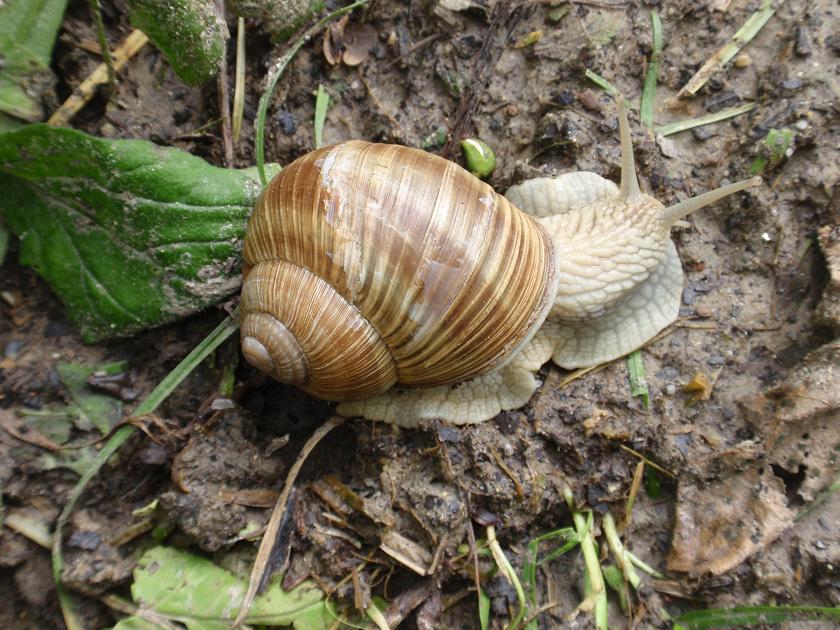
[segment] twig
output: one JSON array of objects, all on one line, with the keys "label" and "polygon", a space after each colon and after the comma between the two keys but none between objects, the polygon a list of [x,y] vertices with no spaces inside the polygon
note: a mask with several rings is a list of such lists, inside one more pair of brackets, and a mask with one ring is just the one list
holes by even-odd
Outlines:
[{"label": "twig", "polygon": [[[230,104],[228,84],[227,56],[223,55],[222,61],[219,66],[219,70],[217,77],[218,106],[221,119],[221,130],[223,150],[225,162],[225,165],[228,169],[233,167],[234,154],[231,127]],[[225,5],[224,0],[216,0],[216,13],[222,17],[225,13]]]},{"label": "twig", "polygon": [[279,530],[284,520],[289,497],[301,468],[311,452],[324,437],[335,428],[346,422],[346,418],[339,416],[333,416],[317,429],[303,446],[299,455],[289,471],[282,491],[276,503],[258,551],[251,574],[247,591],[241,607],[232,628],[240,627],[245,621],[260,587],[268,576],[266,574],[271,556]]},{"label": "twig", "polygon": [[[52,114],[47,123],[54,126],[61,126],[69,124],[69,122],[93,96],[98,87],[107,83],[108,69],[106,64],[102,62],[74,91],[68,99]],[[115,72],[119,71],[149,40],[140,30],[134,29],[113,52],[113,67]]]},{"label": "twig", "polygon": [[489,525],[486,530],[487,534],[487,544],[498,567],[502,574],[513,587],[516,593],[520,608],[515,618],[511,621],[510,628],[516,628],[525,616],[526,608],[526,599],[524,591],[520,581],[515,571],[501,548],[496,537],[495,530],[495,526]]},{"label": "twig", "polygon": [[99,43],[101,55],[106,66],[107,70],[107,81],[109,94],[113,94],[115,87],[116,73],[107,38],[103,20],[100,0],[89,0],[90,9],[96,26],[97,36]]},{"label": "twig", "polygon": [[695,94],[708,80],[716,71],[725,65],[748,43],[754,38],[765,24],[774,14],[776,9],[783,4],[785,0],[778,0],[778,6],[773,8],[773,0],[764,0],[759,8],[732,37],[730,41],[715,52],[679,91],[672,103],[678,99]]},{"label": "twig", "polygon": [[667,475],[672,478],[676,478],[676,475],[663,467],[650,460],[637,451],[623,444],[618,444],[622,449],[630,453],[641,460],[647,465],[648,465],[662,473]]},{"label": "twig", "polygon": [[232,137],[234,144],[239,140],[244,111],[245,89],[245,23],[244,18],[239,17],[237,21],[237,40],[235,70],[235,83],[233,107],[232,122]]}]

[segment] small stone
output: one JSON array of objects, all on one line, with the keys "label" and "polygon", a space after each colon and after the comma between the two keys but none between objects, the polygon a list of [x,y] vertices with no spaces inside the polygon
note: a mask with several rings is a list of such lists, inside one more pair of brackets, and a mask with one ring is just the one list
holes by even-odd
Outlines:
[{"label": "small stone", "polygon": [[819,550],[825,550],[827,547],[824,542],[818,539],[814,541],[814,547],[818,549]]},{"label": "small stone", "polygon": [[664,393],[669,396],[672,396],[676,394],[677,390],[676,386],[672,383],[669,383],[665,385],[664,389]]},{"label": "small stone", "polygon": [[15,307],[18,302],[16,295],[10,291],[6,290],[2,290],[4,291],[0,291],[0,297],[5,302],[11,307]]},{"label": "small stone", "polygon": [[296,122],[292,113],[286,110],[281,109],[278,113],[278,120],[284,134],[291,135],[295,133],[296,129]]},{"label": "small stone", "polygon": [[796,78],[786,80],[781,83],[781,87],[787,90],[796,90],[802,87],[803,83],[802,79]]},{"label": "small stone", "polygon": [[748,67],[752,64],[752,60],[750,56],[746,53],[741,53],[736,56],[733,63],[738,68],[744,68]]},{"label": "small stone", "polygon": [[812,52],[811,38],[809,33],[801,24],[796,27],[795,36],[795,43],[794,50],[797,56],[808,57]]},{"label": "small stone", "polygon": [[696,302],[697,293],[695,289],[691,287],[687,287],[683,290],[682,299],[684,304],[688,305],[692,305]]},{"label": "small stone", "polygon": [[712,132],[705,126],[700,126],[702,127],[697,127],[692,130],[693,135],[695,139],[702,142],[708,140],[712,136]]},{"label": "small stone", "polygon": [[77,530],[72,533],[68,540],[68,545],[74,547],[88,551],[92,551],[98,548],[101,543],[101,537],[99,533],[92,531],[85,531]]},{"label": "small stone", "polygon": [[7,358],[13,359],[19,356],[20,352],[24,345],[24,342],[19,340],[11,340],[5,345],[4,352],[4,356]]},{"label": "small stone", "polygon": [[714,355],[707,360],[707,364],[711,366],[720,366],[724,364],[726,360],[724,356],[720,355]]},{"label": "small stone", "polygon": [[695,314],[699,317],[708,318],[713,316],[714,312],[710,307],[701,304],[695,306]]}]

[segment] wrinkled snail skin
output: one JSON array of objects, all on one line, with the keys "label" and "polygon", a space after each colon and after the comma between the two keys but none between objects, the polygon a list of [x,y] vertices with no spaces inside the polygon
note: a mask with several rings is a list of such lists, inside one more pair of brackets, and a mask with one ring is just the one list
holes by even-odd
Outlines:
[{"label": "wrinkled snail skin", "polygon": [[293,383],[317,397],[340,401],[338,413],[414,427],[439,418],[458,424],[474,423],[526,404],[540,383],[534,374],[548,359],[565,368],[583,367],[615,359],[645,344],[677,317],[682,291],[682,268],[669,232],[676,221],[725,196],[760,183],[759,178],[731,184],[667,208],[639,190],[626,114],[618,101],[622,162],[621,186],[586,171],[529,180],[501,195],[453,163],[416,149],[352,141],[318,150],[295,161],[268,185],[251,216],[246,237],[241,329],[242,347],[247,360],[280,381]]}]

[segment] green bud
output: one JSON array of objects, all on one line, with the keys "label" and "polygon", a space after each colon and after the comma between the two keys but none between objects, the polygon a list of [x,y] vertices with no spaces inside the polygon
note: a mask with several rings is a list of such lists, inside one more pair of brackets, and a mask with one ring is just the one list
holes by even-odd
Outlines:
[{"label": "green bud", "polygon": [[469,138],[461,141],[461,147],[464,153],[467,169],[474,175],[480,178],[486,177],[492,173],[496,164],[496,159],[494,153],[486,143],[479,139]]}]

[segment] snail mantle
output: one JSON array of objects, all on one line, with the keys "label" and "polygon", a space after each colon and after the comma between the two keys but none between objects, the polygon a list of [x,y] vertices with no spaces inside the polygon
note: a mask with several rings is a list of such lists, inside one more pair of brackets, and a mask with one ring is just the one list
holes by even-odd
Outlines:
[{"label": "snail mantle", "polygon": [[400,146],[351,141],[316,150],[294,161],[268,184],[251,215],[245,239],[240,341],[246,360],[279,381],[294,384],[316,397],[339,402],[338,413],[414,427],[439,418],[457,424],[475,423],[526,404],[540,384],[535,374],[548,359],[565,368],[584,367],[615,359],[643,345],[677,318],[683,283],[682,268],[669,232],[674,223],[703,206],[760,183],[758,177],[725,186],[667,208],[639,190],[626,112],[618,102],[621,149],[621,186],[590,172],[567,173],[556,178],[533,178],[509,189],[504,197],[454,163],[420,150]]}]

